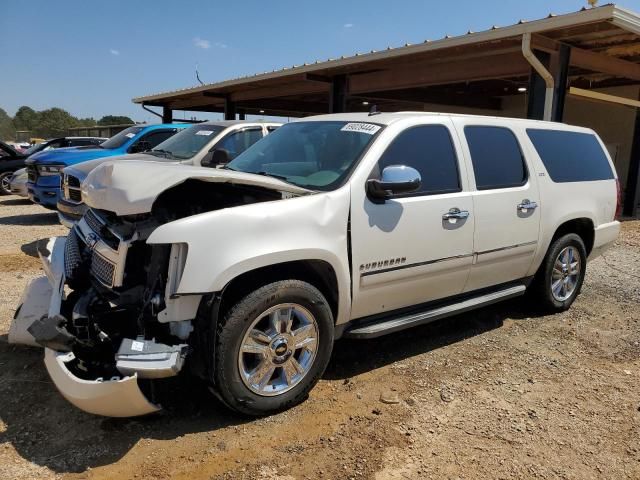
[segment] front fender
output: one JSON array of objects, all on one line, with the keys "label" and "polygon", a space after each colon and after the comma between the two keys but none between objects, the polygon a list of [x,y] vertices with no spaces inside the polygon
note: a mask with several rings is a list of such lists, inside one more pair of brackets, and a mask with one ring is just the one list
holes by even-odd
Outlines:
[{"label": "front fender", "polygon": [[247,205],[204,213],[165,224],[155,230],[147,240],[148,244],[165,244],[184,243],[189,246],[185,265],[176,293],[183,294],[218,292],[233,279],[240,275],[262,267],[299,260],[321,260],[330,264],[336,273],[339,293],[338,324],[348,319],[350,308],[350,280],[347,249],[347,230],[350,200],[348,187],[335,191]]}]

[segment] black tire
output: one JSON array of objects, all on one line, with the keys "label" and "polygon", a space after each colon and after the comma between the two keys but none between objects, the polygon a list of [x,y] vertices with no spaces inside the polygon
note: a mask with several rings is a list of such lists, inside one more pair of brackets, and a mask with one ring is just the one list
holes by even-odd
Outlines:
[{"label": "black tire", "polygon": [[9,195],[12,193],[8,184],[8,180],[10,179],[13,174],[13,172],[2,172],[4,173],[0,173],[0,195]]},{"label": "black tire", "polygon": [[[582,238],[576,234],[567,234],[556,239],[552,242],[531,286],[531,295],[536,305],[544,311],[550,313],[566,311],[572,304],[580,292],[584,279],[586,271],[587,257],[586,249]],[[580,265],[580,270],[577,276],[575,287],[567,299],[560,300],[555,297],[552,291],[552,278],[554,267],[556,260],[562,251],[568,247],[574,247],[578,253]]]},{"label": "black tire", "polygon": [[[226,405],[240,413],[257,416],[267,415],[287,409],[304,401],[324,372],[330,359],[334,340],[334,322],[332,313],[328,303],[320,291],[310,284],[299,280],[283,280],[266,285],[247,295],[230,308],[218,325],[215,352],[215,376],[216,393]],[[311,313],[316,321],[318,338],[315,356],[305,375],[289,390],[273,396],[265,396],[257,394],[246,385],[241,377],[239,362],[240,349],[244,336],[253,322],[264,312],[283,303],[297,304],[303,307]]]}]

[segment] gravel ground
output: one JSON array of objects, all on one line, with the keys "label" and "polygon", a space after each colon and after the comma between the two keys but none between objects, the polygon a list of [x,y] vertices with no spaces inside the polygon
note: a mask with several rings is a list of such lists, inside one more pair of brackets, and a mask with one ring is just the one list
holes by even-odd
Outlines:
[{"label": "gravel ground", "polygon": [[370,478],[381,479],[456,478],[497,478],[640,479],[640,221],[624,222],[621,238],[605,256],[590,263],[583,291],[570,311],[555,316],[539,316],[524,300],[519,299],[376,340],[337,342],[329,369],[306,403],[282,414],[258,420],[233,415],[208,396],[197,382],[179,382],[175,402],[166,414],[140,419],[104,419],[79,412],[60,397],[46,375],[40,350],[6,344],[6,333],[19,297],[28,280],[41,273],[33,250],[34,239],[66,233],[50,212],[12,197],[1,197],[0,206],[0,479],[52,478],[75,479],[131,478],[140,479],[235,479]]}]

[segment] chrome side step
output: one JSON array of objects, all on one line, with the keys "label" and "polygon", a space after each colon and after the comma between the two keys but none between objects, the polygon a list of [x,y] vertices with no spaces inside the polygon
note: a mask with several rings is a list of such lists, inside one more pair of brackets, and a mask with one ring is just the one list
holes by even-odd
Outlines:
[{"label": "chrome side step", "polygon": [[344,334],[345,338],[367,339],[377,337],[434,321],[505,300],[523,295],[526,289],[525,285],[517,285],[505,289],[471,298],[452,304],[421,312],[390,318],[388,317],[346,330]]}]

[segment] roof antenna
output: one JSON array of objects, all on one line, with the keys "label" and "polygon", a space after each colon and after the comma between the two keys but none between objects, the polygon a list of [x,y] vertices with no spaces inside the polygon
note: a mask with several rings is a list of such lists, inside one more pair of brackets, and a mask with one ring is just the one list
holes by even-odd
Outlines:
[{"label": "roof antenna", "polygon": [[195,71],[196,77],[198,81],[201,85],[204,85],[204,82],[202,82],[199,76],[198,68],[198,64],[196,63]]},{"label": "roof antenna", "polygon": [[369,112],[369,116],[371,116],[376,115],[382,113],[378,110],[378,106],[375,104],[373,104],[370,108]]}]

